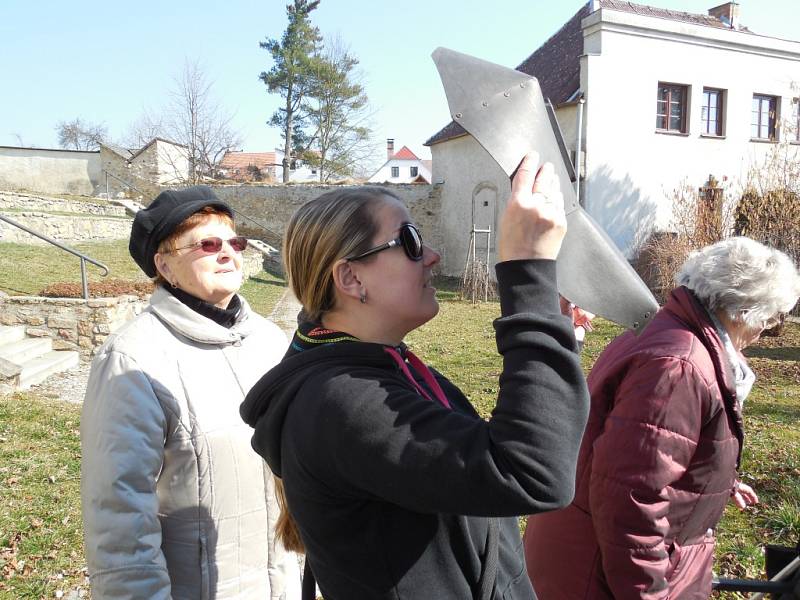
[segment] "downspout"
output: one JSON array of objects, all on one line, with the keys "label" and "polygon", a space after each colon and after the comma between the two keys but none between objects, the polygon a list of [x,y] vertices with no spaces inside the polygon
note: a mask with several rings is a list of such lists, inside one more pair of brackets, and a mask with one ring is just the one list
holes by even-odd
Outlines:
[{"label": "downspout", "polygon": [[576,198],[580,206],[582,206],[580,190],[581,176],[582,137],[583,118],[583,114],[585,99],[582,94],[578,101],[577,114],[577,134],[576,147],[574,163],[574,168],[576,176],[575,187]]}]

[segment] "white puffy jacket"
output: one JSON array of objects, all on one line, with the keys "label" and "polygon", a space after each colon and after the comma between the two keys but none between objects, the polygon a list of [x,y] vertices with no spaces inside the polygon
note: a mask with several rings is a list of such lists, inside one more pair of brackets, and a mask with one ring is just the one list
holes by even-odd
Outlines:
[{"label": "white puffy jacket", "polygon": [[296,555],[286,552],[274,539],[274,526],[278,511],[271,472],[250,446],[251,429],[240,420],[238,407],[253,384],[281,358],[288,344],[279,328],[253,312],[244,300],[236,323],[228,330],[186,306],[159,286],[143,313],[109,338],[93,361],[82,415],[82,498],[86,552],[93,594],[96,599],[198,600],[205,599],[254,599],[291,600],[300,597],[300,576]]}]

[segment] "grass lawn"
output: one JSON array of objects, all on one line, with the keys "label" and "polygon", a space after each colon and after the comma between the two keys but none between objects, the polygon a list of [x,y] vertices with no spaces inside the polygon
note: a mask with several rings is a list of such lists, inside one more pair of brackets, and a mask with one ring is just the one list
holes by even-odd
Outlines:
[{"label": "grass lawn", "polygon": [[[69,591],[85,585],[79,494],[79,407],[63,404],[30,392],[0,398],[0,600],[52,598],[57,590]],[[732,508],[727,511],[719,529],[718,575],[758,577],[763,569],[763,542],[794,544],[800,535],[800,431],[797,426],[800,415],[800,325],[789,324],[783,337],[765,339],[747,352],[759,379],[745,408],[746,446],[742,468],[744,480],[754,486],[763,500],[758,508],[742,513]],[[418,355],[453,379],[486,417],[494,405],[501,362],[496,353],[491,321],[499,314],[498,302],[474,305],[456,300],[451,281],[440,286],[441,315],[408,338],[408,343]],[[264,273],[246,282],[242,292],[259,312],[268,313],[284,285],[281,279]],[[587,370],[619,328],[601,320],[588,338],[582,358]]]},{"label": "grass lawn", "polygon": [[[37,295],[45,286],[58,282],[80,282],[80,259],[52,246],[37,246],[12,243],[0,243],[0,290],[12,295]],[[143,280],[148,279],[129,255],[127,239],[107,242],[81,243],[72,247],[107,265],[111,272],[108,279]],[[267,316],[287,285],[282,278],[274,274],[263,271],[244,282],[241,292],[255,310]],[[90,282],[103,281],[100,269],[87,263],[87,271]]]},{"label": "grass lawn", "polygon": [[[59,282],[81,282],[79,258],[51,245],[33,245],[10,243],[0,243],[0,290],[12,295],[36,295],[47,285]],[[127,239],[114,241],[66,244],[90,257],[107,265],[110,270],[109,278],[120,279],[145,279],[145,276],[129,255]],[[102,281],[101,270],[97,267],[87,263],[87,273],[90,281]]]}]

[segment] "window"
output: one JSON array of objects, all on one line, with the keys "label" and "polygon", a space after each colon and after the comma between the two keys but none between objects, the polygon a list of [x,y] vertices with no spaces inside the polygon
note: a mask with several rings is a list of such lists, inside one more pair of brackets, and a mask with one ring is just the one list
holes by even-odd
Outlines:
[{"label": "window", "polygon": [[688,86],[660,83],[658,85],[656,127],[658,130],[682,133],[686,133],[687,129],[686,124],[686,110]]},{"label": "window", "polygon": [[751,135],[751,139],[776,140],[777,105],[777,98],[773,96],[757,95],[753,96],[752,108]]},{"label": "window", "polygon": [[794,136],[793,134],[794,141],[800,142],[800,98],[794,98],[792,105],[793,109],[792,118],[792,125],[794,128]]},{"label": "window", "polygon": [[418,167],[410,167],[410,176],[413,177],[417,177],[418,175]]},{"label": "window", "polygon": [[395,178],[399,177],[399,167],[391,167],[391,177]]},{"label": "window", "polygon": [[704,88],[703,93],[703,100],[701,108],[702,134],[714,136],[723,136],[723,131],[722,123],[723,117],[723,91],[718,89]]}]

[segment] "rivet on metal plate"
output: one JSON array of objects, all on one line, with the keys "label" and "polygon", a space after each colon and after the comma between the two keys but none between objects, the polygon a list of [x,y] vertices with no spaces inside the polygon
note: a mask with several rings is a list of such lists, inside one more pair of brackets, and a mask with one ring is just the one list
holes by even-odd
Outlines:
[{"label": "rivet on metal plate", "polygon": [[510,93],[508,92],[504,92],[504,97],[509,97],[510,95]]},{"label": "rivet on metal plate", "polygon": [[462,113],[456,113],[455,116],[456,119],[458,119],[462,117]]},{"label": "rivet on metal plate", "polygon": [[481,103],[483,107],[488,107],[488,102],[484,101]]}]

